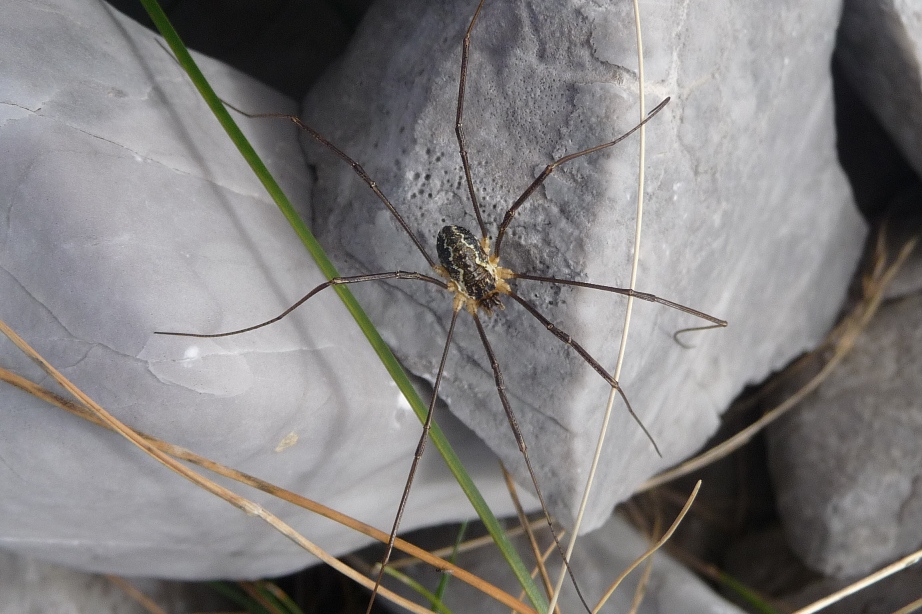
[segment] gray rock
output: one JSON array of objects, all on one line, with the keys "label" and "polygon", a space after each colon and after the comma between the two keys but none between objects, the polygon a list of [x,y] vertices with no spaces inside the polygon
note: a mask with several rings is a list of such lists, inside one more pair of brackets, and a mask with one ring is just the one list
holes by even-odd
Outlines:
[{"label": "gray rock", "polygon": [[[283,323],[244,337],[205,341],[152,336],[161,329],[215,332],[254,323],[276,314],[322,279],[178,68],[145,32],[96,4],[8,2],[0,28],[0,194],[0,306],[3,318],[103,406],[140,429],[316,499],[383,528],[390,526],[420,427],[334,296],[320,296]],[[838,8],[835,2],[765,6],[660,4],[645,15],[649,106],[669,94],[675,100],[649,127],[645,230],[638,287],[726,318],[732,328],[695,336],[690,352],[671,341],[673,331],[699,322],[658,305],[637,304],[622,381],[634,406],[665,452],[661,461],[619,403],[586,527],[597,527],[638,482],[702,444],[731,396],[819,340],[838,308],[865,232],[835,159],[828,63]],[[249,577],[286,572],[311,560],[289,542],[149,461],[126,443],[4,386],[0,422],[0,547],[93,570],[177,577]],[[637,121],[632,19],[626,8],[490,1],[474,37],[467,125],[475,177],[493,229],[500,211],[552,158],[614,137]],[[338,77],[332,76],[310,101],[310,121],[366,164],[430,247],[442,220],[469,223],[452,134],[459,44],[474,3],[380,4]],[[573,516],[609,386],[512,304],[487,324],[544,489],[559,516]],[[516,221],[508,238],[508,263],[518,269],[626,286],[636,173],[636,139],[605,155],[584,159],[558,171]],[[326,153],[312,152],[323,206],[304,212],[324,233],[345,273],[425,266],[362,183]],[[441,293],[409,284],[363,288],[360,294],[386,338],[414,371],[431,380],[442,345],[449,302]],[[465,321],[447,373],[445,398],[527,481],[478,342]],[[526,287],[522,289],[611,370],[622,316],[620,297]],[[406,528],[469,516],[469,509],[430,450],[404,522]],[[297,203],[310,191],[290,127],[282,122],[243,122]],[[213,63],[204,63],[222,95],[251,110],[286,111],[291,103]],[[465,458],[497,514],[509,510],[489,452],[460,429],[453,441]],[[284,516],[307,536],[338,554],[367,542],[359,536],[293,511]],[[39,369],[4,344],[3,365],[47,384]],[[293,432],[300,438],[293,447],[278,446]]]},{"label": "gray rock", "polygon": [[[119,614],[142,614],[149,612],[113,582],[103,576],[80,572],[5,552],[0,551],[0,614],[21,614],[25,613],[46,614],[68,613]],[[170,614],[181,614],[228,609],[228,603],[205,585],[153,580],[132,579],[129,583]]]},{"label": "gray rock", "polygon": [[[572,568],[584,596],[591,608],[597,603],[620,573],[649,549],[649,543],[624,520],[614,515],[597,531],[582,538],[579,554],[574,557]],[[661,550],[654,555],[652,570],[638,614],[742,614],[741,610],[721,597],[697,577]],[[517,586],[506,565],[493,548],[481,548],[458,555],[458,565],[517,595]],[[508,611],[479,592],[457,581],[450,581],[446,594],[445,605],[454,611],[487,613]],[[643,570],[642,566],[626,578],[600,611],[606,613],[629,611]],[[568,579],[560,600],[561,612],[585,611]],[[431,568],[417,566],[409,572],[431,590],[438,584],[439,574]],[[525,561],[530,563],[534,558],[523,536],[514,541]],[[552,578],[556,580],[559,563],[549,564]],[[538,536],[543,547],[549,542],[545,531]]]},{"label": "gray rock", "polygon": [[[717,426],[719,415],[738,391],[817,343],[835,318],[859,254],[865,230],[836,159],[829,63],[840,6],[838,2],[772,4],[667,2],[644,7],[648,109],[669,94],[673,102],[648,125],[646,207],[638,287],[729,320],[730,328],[688,337],[694,348],[686,351],[670,338],[674,331],[703,322],[658,305],[636,304],[621,381],[635,409],[665,453],[661,460],[618,400],[586,528],[598,527],[640,481],[698,449]],[[472,36],[465,123],[475,185],[492,235],[505,209],[551,159],[612,139],[635,124],[638,113],[633,21],[628,3],[488,1]],[[447,222],[474,226],[453,131],[461,39],[477,2],[432,2],[385,1],[373,7],[342,65],[322,80],[305,101],[305,115],[315,128],[356,157],[398,207],[431,255],[436,232]],[[571,524],[583,488],[610,387],[515,303],[486,323],[540,483],[556,516]],[[516,270],[620,286],[628,285],[633,236],[637,165],[637,137],[610,150],[562,166],[521,210],[504,245],[504,262]],[[314,215],[324,241],[349,273],[427,268],[426,262],[365,184],[327,151],[312,143],[307,152],[318,173]],[[413,371],[433,380],[445,337],[452,301],[439,289],[407,282],[359,290],[373,317]],[[490,368],[472,323],[463,315],[442,392],[455,413],[480,435],[526,485],[530,481],[497,397]],[[586,290],[572,291],[520,281],[519,290],[612,370],[623,320],[624,298]]]},{"label": "gray rock", "polygon": [[[421,427],[335,295],[319,296],[308,310],[258,334],[215,341],[155,336],[156,329],[216,333],[273,316],[324,279],[182,72],[149,32],[98,3],[63,1],[39,4],[16,1],[4,5],[0,36],[0,316],[78,386],[127,424],[381,526],[390,527]],[[0,547],[93,571],[180,578],[251,577],[285,573],[315,560],[269,528],[172,474],[117,436],[68,415],[4,384],[0,388]],[[294,127],[282,121],[241,121],[295,202],[306,203],[309,186]],[[436,455],[428,455],[405,527],[469,516],[467,503]],[[293,103],[234,71],[200,57],[217,90],[242,107],[291,112]],[[361,535],[244,491],[283,516],[312,540],[340,555],[369,541]],[[471,471],[494,476],[482,488],[500,514],[511,507],[490,455],[474,438],[461,436]],[[5,340],[0,344],[3,366],[48,386],[44,373]]]},{"label": "gray rock", "polygon": [[771,468],[776,486],[779,509],[790,545],[809,566],[829,576],[845,577],[863,574],[919,548],[922,543],[922,420],[922,379],[922,296],[915,295],[884,305],[873,322],[858,340],[853,351],[803,407],[768,430]]},{"label": "gray rock", "polygon": [[837,57],[848,80],[878,118],[918,174],[922,172],[922,152],[918,145],[922,136],[922,107],[918,102],[922,93],[922,16],[913,3],[875,0],[845,0],[839,34],[840,41],[837,50]]}]

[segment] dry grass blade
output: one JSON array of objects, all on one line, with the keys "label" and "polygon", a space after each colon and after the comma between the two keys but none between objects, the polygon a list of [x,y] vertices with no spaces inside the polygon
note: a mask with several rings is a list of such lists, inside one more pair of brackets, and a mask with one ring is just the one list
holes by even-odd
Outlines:
[{"label": "dry grass blade", "polygon": [[[821,370],[794,394],[779,405],[766,413],[758,420],[732,437],[702,454],[652,478],[640,486],[636,492],[644,492],[700,469],[725,457],[748,443],[762,430],[794,407],[822,383],[852,349],[860,333],[865,329],[882,302],[885,291],[918,242],[918,236],[904,243],[892,265],[886,266],[882,255],[877,258],[871,274],[863,280],[864,299],[828,334],[826,342],[808,356],[816,357],[826,354],[831,347],[832,354]],[[883,241],[879,236],[879,245]],[[878,248],[878,255],[883,251]]]},{"label": "dry grass blade", "polygon": [[920,598],[901,608],[892,614],[910,614],[917,611],[922,610],[922,598]]},{"label": "dry grass blade", "polygon": [[[538,556],[539,565],[546,567],[547,560],[556,549],[556,543],[552,543]],[[531,571],[531,577],[534,578],[538,575],[538,565]],[[525,594],[522,590],[519,595],[520,600],[525,598]],[[560,531],[560,537],[562,537],[567,533],[564,531]],[[535,525],[538,523],[529,523]],[[559,607],[557,609],[559,612]]]},{"label": "dry grass blade", "polygon": [[[628,614],[636,614],[640,607],[646,594],[646,590],[649,584],[649,580],[652,574],[653,566],[653,558],[649,557],[646,562],[641,578],[637,585],[635,592]],[[650,535],[651,540],[655,536],[660,534],[662,527],[662,515],[657,509],[653,529]]]},{"label": "dry grass blade", "polygon": [[[248,514],[260,518],[301,547],[349,578],[370,589],[374,582],[321,549],[263,507],[196,473],[176,460],[172,455],[189,461],[275,495],[285,492],[291,497],[280,497],[293,502],[309,503],[311,508],[319,505],[258,479],[224,467],[172,445],[138,433],[118,420],[97,404],[46,361],[4,322],[0,319],[0,331],[78,401],[79,406],[67,401],[27,380],[0,368],[0,378],[30,393],[120,434],[168,468]],[[480,580],[478,588],[485,584],[490,589],[483,591],[520,612],[535,612],[520,601]],[[428,610],[390,591],[382,589],[381,595],[411,612],[425,614]],[[379,531],[373,537],[385,541],[389,536]],[[335,519],[347,517],[330,509]],[[450,564],[442,560],[437,566],[443,569]],[[413,556],[428,555],[420,549]],[[459,569],[459,575],[473,576]]]},{"label": "dry grass blade", "polygon": [[[443,604],[440,598],[434,593],[428,590],[422,583],[411,577],[402,571],[396,570],[389,566],[383,567],[384,574],[398,581],[411,591],[428,601],[430,605],[430,611],[439,614],[453,614],[452,610]],[[382,568],[381,564],[377,563],[371,568],[374,575],[378,574]]]},{"label": "dry grass blade", "polygon": [[653,560],[651,556],[647,561],[641,578],[636,588],[634,598],[627,614],[637,614],[640,607],[646,594],[646,589],[649,584],[649,580],[652,574],[653,566]]},{"label": "dry grass blade", "polygon": [[[527,537],[536,561],[536,569],[540,576],[547,592],[550,596],[552,589],[552,584],[545,565],[539,545],[519,499],[516,488],[511,475],[509,474],[504,465],[500,462],[501,469],[506,485],[521,525]],[[559,608],[555,608],[555,612],[559,612]]]},{"label": "dry grass blade", "polygon": [[[917,551],[895,562],[828,596],[794,612],[793,614],[811,614],[819,611],[887,577],[914,565],[922,560],[922,549]],[[901,611],[907,609],[902,607]],[[910,604],[909,607],[915,604]]]},{"label": "dry grass blade", "polygon": [[151,614],[167,614],[167,612],[161,608],[149,597],[125,579],[114,575],[106,575],[105,578],[115,585]]},{"label": "dry grass blade", "polygon": [[619,575],[600,600],[593,610],[593,614],[596,614],[604,605],[625,578],[635,569],[667,542],[678,527],[691,507],[701,487],[700,479],[695,486],[687,501],[673,523],[663,536],[646,552]]},{"label": "dry grass blade", "polygon": [[[332,520],[384,543],[389,539],[388,534],[319,503],[260,479],[222,465],[182,448],[141,432],[133,431],[152,445],[173,457],[190,462],[233,480],[260,490]],[[512,596],[475,575],[444,560],[450,549],[445,554],[431,553],[399,538],[394,547],[411,556],[406,561],[421,561],[446,572],[519,612],[533,612],[533,610]],[[4,381],[49,403],[105,428],[109,426],[83,406],[63,398],[29,380],[0,367],[0,381]],[[490,536],[471,541],[466,550],[494,543]],[[535,527],[544,526],[542,520],[532,523]],[[510,531],[510,535],[522,532],[522,529]]]},{"label": "dry grass blade", "polygon": [[[629,289],[635,290],[639,264],[640,244],[643,214],[643,197],[645,182],[645,127],[643,123],[646,118],[645,99],[645,85],[642,34],[638,0],[633,0],[638,67],[639,113],[640,117],[639,138],[638,185],[633,256]],[[614,403],[617,397],[618,389],[612,387],[608,398],[595,452],[593,458],[565,557],[565,562],[569,561],[573,553],[600,459]],[[616,364],[613,375],[615,381],[619,381],[624,358],[634,299],[633,295],[628,295],[625,311],[625,317]],[[554,611],[561,592],[565,576],[565,569],[560,574],[548,609],[549,613]]]}]

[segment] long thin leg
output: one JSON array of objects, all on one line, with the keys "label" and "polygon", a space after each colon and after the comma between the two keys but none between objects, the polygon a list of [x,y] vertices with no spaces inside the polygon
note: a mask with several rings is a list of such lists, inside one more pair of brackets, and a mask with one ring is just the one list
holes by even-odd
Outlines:
[{"label": "long thin leg", "polygon": [[717,328],[721,328],[726,326],[726,324],[723,325],[717,324],[712,325],[684,328],[674,332],[672,336],[674,341],[684,349],[691,349],[695,347],[682,342],[679,338],[679,336],[684,334],[701,331],[710,330]]},{"label": "long thin leg", "polygon": [[455,326],[460,309],[460,304],[453,313],[440,363],[433,387],[432,395],[423,429],[412,463],[387,545],[385,554],[382,560],[373,591],[367,607],[366,614],[370,613],[383,577],[384,571],[393,551],[396,535],[405,510],[414,477],[426,446],[433,419],[434,409],[440,384],[444,371]]},{"label": "long thin leg", "polygon": [[611,386],[616,389],[623,400],[630,414],[643,431],[660,457],[662,456],[657,444],[650,433],[634,411],[621,386],[583,347],[570,336],[550,321],[525,299],[511,291],[510,296],[520,304],[537,319],[553,334],[564,343],[573,349]]},{"label": "long thin leg", "polygon": [[475,216],[481,231],[482,237],[487,238],[487,232],[476,195],[473,184],[463,128],[463,113],[466,84],[467,68],[469,57],[471,34],[485,0],[481,0],[472,18],[463,40],[462,48],[461,71],[460,76],[455,130],[469,193]]},{"label": "long thin leg", "polygon": [[222,100],[225,105],[237,112],[249,118],[270,118],[287,119],[309,134],[313,138],[349,165],[354,171],[368,186],[386,207],[413,242],[431,267],[435,268],[436,264],[428,254],[403,217],[380,189],[377,184],[367,173],[361,165],[298,117],[293,115],[275,113],[253,114],[242,110],[227,102]]},{"label": "long thin leg", "polygon": [[667,97],[649,113],[645,119],[633,128],[613,141],[598,145],[563,157],[547,165],[544,170],[526,189],[506,212],[500,226],[496,239],[495,254],[499,255],[503,237],[507,228],[521,206],[558,166],[575,159],[613,146],[620,142],[632,134],[649,121],[671,100]]},{"label": "long thin leg", "polygon": [[[581,287],[599,290],[614,293],[664,305],[713,323],[717,327],[725,327],[729,324],[724,320],[715,317],[681,304],[664,299],[652,294],[625,288],[619,288],[590,283],[526,274],[515,273],[513,278]],[[715,327],[701,327],[707,329]]]},{"label": "long thin leg", "polygon": [[439,279],[416,272],[396,271],[382,273],[334,278],[323,283],[314,288],[290,307],[277,316],[271,319],[256,325],[228,332],[212,334],[204,334],[177,332],[156,331],[155,334],[163,335],[205,338],[214,338],[231,336],[247,332],[267,326],[280,320],[317,294],[330,286],[391,279],[405,279],[426,281],[447,289],[447,285]]},{"label": "long thin leg", "polygon": [[677,344],[686,349],[691,349],[691,347],[679,339],[680,335],[688,333],[726,327],[728,322],[681,304],[670,301],[649,293],[641,292],[627,288],[618,288],[590,283],[526,274],[515,273],[512,277],[516,279],[521,279],[575,286],[600,290],[637,298],[643,300],[660,304],[689,314],[713,323],[711,325],[683,328],[673,333],[673,339]]},{"label": "long thin leg", "polygon": [[473,317],[483,344],[488,356],[494,375],[497,392],[520,451],[523,457],[548,525],[561,557],[573,583],[575,589],[587,612],[592,612],[582,594],[552,523],[547,506],[529,458],[526,444],[519,428],[517,419],[508,400],[503,376],[494,352],[478,315],[474,312]]}]

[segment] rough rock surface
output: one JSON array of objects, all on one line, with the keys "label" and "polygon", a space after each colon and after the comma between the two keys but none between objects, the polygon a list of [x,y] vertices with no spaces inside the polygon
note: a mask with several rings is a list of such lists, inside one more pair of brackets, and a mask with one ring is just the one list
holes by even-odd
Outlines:
[{"label": "rough rock surface", "polygon": [[[918,548],[922,542],[922,459],[917,444],[922,435],[922,409],[918,374],[922,365],[922,330],[920,286],[922,259],[917,248],[888,290],[886,304],[843,364],[802,408],[769,431],[772,470],[778,493],[779,508],[791,546],[812,568],[841,580],[864,574]],[[845,0],[835,59],[850,86],[863,100],[918,174],[922,171],[922,104],[922,23],[918,9],[908,2]],[[892,231],[891,256],[910,235],[918,233],[922,196],[917,180],[905,187],[891,204],[887,222]],[[853,600],[843,611],[860,609]],[[889,168],[877,169],[878,174],[886,178]],[[887,611],[887,606],[867,611]],[[887,602],[896,608],[899,599]]]},{"label": "rough rock surface", "polygon": [[[380,527],[390,526],[421,427],[336,296],[318,296],[309,312],[252,335],[212,341],[154,336],[153,330],[216,332],[250,324],[277,314],[323,278],[181,70],[148,32],[99,3],[64,0],[41,3],[15,1],[4,4],[0,35],[0,316],[78,386],[128,425],[317,500]],[[0,384],[0,548],[96,571],[180,578],[249,577],[280,574],[315,560],[269,528],[169,472],[117,436],[49,406],[5,384]],[[294,127],[284,121],[241,121],[295,202],[304,203],[309,189]],[[405,527],[468,517],[471,508],[433,453],[422,470]],[[249,109],[292,111],[295,104],[216,62],[201,60],[220,94]],[[339,554],[367,543],[365,537],[244,490],[325,548]],[[1,366],[48,386],[49,379],[6,340],[0,340]],[[457,439],[473,473],[496,470],[490,454],[472,437]],[[501,514],[508,499],[497,475],[491,500]]]},{"label": "rough rock surface", "polygon": [[[108,579],[98,574],[89,574],[34,560],[8,552],[0,552],[0,614],[49,614],[62,613],[125,614],[143,614],[151,612],[132,598],[121,588]],[[205,585],[152,580],[135,580],[129,583],[170,614],[182,614],[229,609],[227,601]]]},{"label": "rough rock surface", "polygon": [[[250,336],[211,341],[155,338],[153,330],[222,331],[273,316],[322,279],[180,71],[148,34],[97,4],[8,2],[0,28],[0,306],[3,318],[101,404],[135,427],[301,493],[383,528],[390,525],[420,427],[334,296],[320,296],[289,320]],[[665,454],[661,461],[619,402],[587,527],[598,526],[639,481],[698,447],[709,436],[729,398],[819,339],[834,318],[865,232],[835,160],[828,66],[839,3],[747,5],[727,1],[703,5],[674,2],[644,8],[649,108],[668,94],[674,102],[649,125],[645,226],[638,287],[726,318],[732,327],[686,338],[695,348],[686,351],[671,340],[673,331],[699,322],[659,305],[636,304],[622,384]],[[0,547],[90,569],[178,577],[245,577],[285,572],[311,560],[286,540],[172,475],[119,439],[4,386],[0,419]],[[476,182],[492,232],[505,205],[553,158],[610,139],[633,125],[638,114],[631,14],[626,7],[490,0],[474,35],[466,126]],[[393,2],[376,7],[351,55],[307,103],[311,122],[364,163],[430,248],[443,222],[471,223],[452,134],[460,41],[474,2]],[[505,262],[519,270],[624,286],[628,278],[636,171],[636,138],[609,152],[562,167],[522,210],[506,240]],[[572,517],[609,387],[514,304],[487,324],[542,485],[558,516]],[[344,273],[426,266],[365,186],[327,152],[311,150],[322,206],[305,212],[325,235]],[[413,370],[431,379],[442,346],[449,302],[438,290],[409,283],[359,291],[386,337]],[[527,481],[471,324],[463,320],[443,393],[453,406]],[[622,317],[623,298],[522,284],[518,287],[611,369]],[[467,516],[470,510],[430,449],[404,522],[405,528]],[[290,125],[244,121],[297,203],[310,191]],[[251,110],[290,111],[290,103],[212,63],[205,63],[223,96]],[[334,553],[350,550],[365,539],[293,512],[283,517]],[[453,440],[475,476],[493,469],[493,456],[461,430]],[[39,370],[4,343],[3,366],[47,384]],[[497,514],[509,509],[493,480],[485,488]]]},{"label": "rough rock surface", "polygon": [[[642,479],[696,450],[714,430],[727,403],[746,383],[757,381],[821,339],[835,317],[860,252],[865,231],[836,158],[829,66],[840,3],[673,2],[644,5],[648,109],[668,95],[673,102],[648,125],[644,229],[637,287],[727,319],[731,327],[685,338],[694,348],[686,351],[670,338],[674,331],[703,322],[659,305],[636,303],[621,381],[632,405],[664,451],[661,460],[618,400],[586,527],[597,527]],[[637,123],[638,102],[633,23],[629,3],[488,1],[472,34],[465,125],[475,187],[484,208],[489,234],[494,234],[503,211],[551,159],[612,139]],[[477,2],[384,1],[372,8],[345,59],[307,97],[304,114],[315,128],[355,156],[401,211],[431,255],[437,231],[448,222],[475,228],[453,131],[462,38]],[[606,382],[511,300],[487,325],[538,478],[555,514],[571,523],[585,481],[609,389]],[[519,212],[504,245],[504,264],[520,271],[622,286],[629,284],[637,177],[637,137],[610,150],[563,165]],[[426,262],[365,184],[327,151],[312,143],[307,151],[318,172],[314,217],[328,247],[349,273],[427,268]],[[438,288],[406,282],[358,290],[376,321],[412,370],[432,380],[444,342],[451,302]],[[471,321],[463,317],[442,392],[456,414],[489,443],[524,485],[530,482],[497,397],[490,367]],[[520,280],[519,290],[612,370],[623,320],[624,298],[587,290],[571,291]]]},{"label": "rough rock surface", "polygon": [[922,403],[922,295],[917,294],[885,304],[843,363],[802,407],[769,430],[771,468],[776,486],[778,504],[790,545],[808,565],[829,576],[848,577],[866,573],[922,547]]}]

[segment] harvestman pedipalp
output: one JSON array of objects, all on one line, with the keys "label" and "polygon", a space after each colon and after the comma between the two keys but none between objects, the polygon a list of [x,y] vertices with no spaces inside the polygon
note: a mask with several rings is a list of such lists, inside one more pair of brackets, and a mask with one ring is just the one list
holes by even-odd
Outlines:
[{"label": "harvestman pedipalp", "polygon": [[360,164],[296,116],[281,114],[249,114],[228,105],[246,116],[256,118],[282,118],[293,122],[323,146],[348,164],[383,204],[413,242],[438,277],[412,271],[394,271],[335,278],[318,285],[293,305],[274,318],[252,326],[224,333],[202,334],[158,331],[157,334],[206,338],[226,337],[252,331],[280,320],[321,291],[331,286],[396,279],[425,281],[451,292],[453,296],[453,310],[443,351],[435,379],[427,415],[368,607],[370,611],[390,556],[418,466],[426,447],[435,404],[459,313],[463,308],[472,316],[493,371],[497,392],[557,546],[562,551],[528,455],[527,447],[506,394],[502,372],[479,316],[481,310],[492,316],[494,309],[505,309],[500,297],[507,296],[517,302],[556,337],[573,350],[603,378],[621,397],[630,413],[660,455],[660,451],[652,436],[637,416],[620,384],[578,343],[541,313],[535,306],[514,291],[509,280],[525,280],[595,289],[659,303],[708,321],[712,325],[685,330],[696,330],[727,326],[726,322],[691,308],[644,292],[595,284],[515,272],[499,265],[500,253],[506,231],[520,208],[558,167],[575,159],[612,147],[632,134],[659,112],[669,101],[668,97],[651,111],[641,123],[614,140],[564,156],[548,164],[507,210],[500,224],[493,250],[474,187],[463,127],[464,103],[471,35],[484,3],[480,0],[463,39],[455,131],[469,196],[481,235],[479,240],[468,229],[450,224],[439,232],[436,243],[438,263],[428,254],[403,217]]}]

